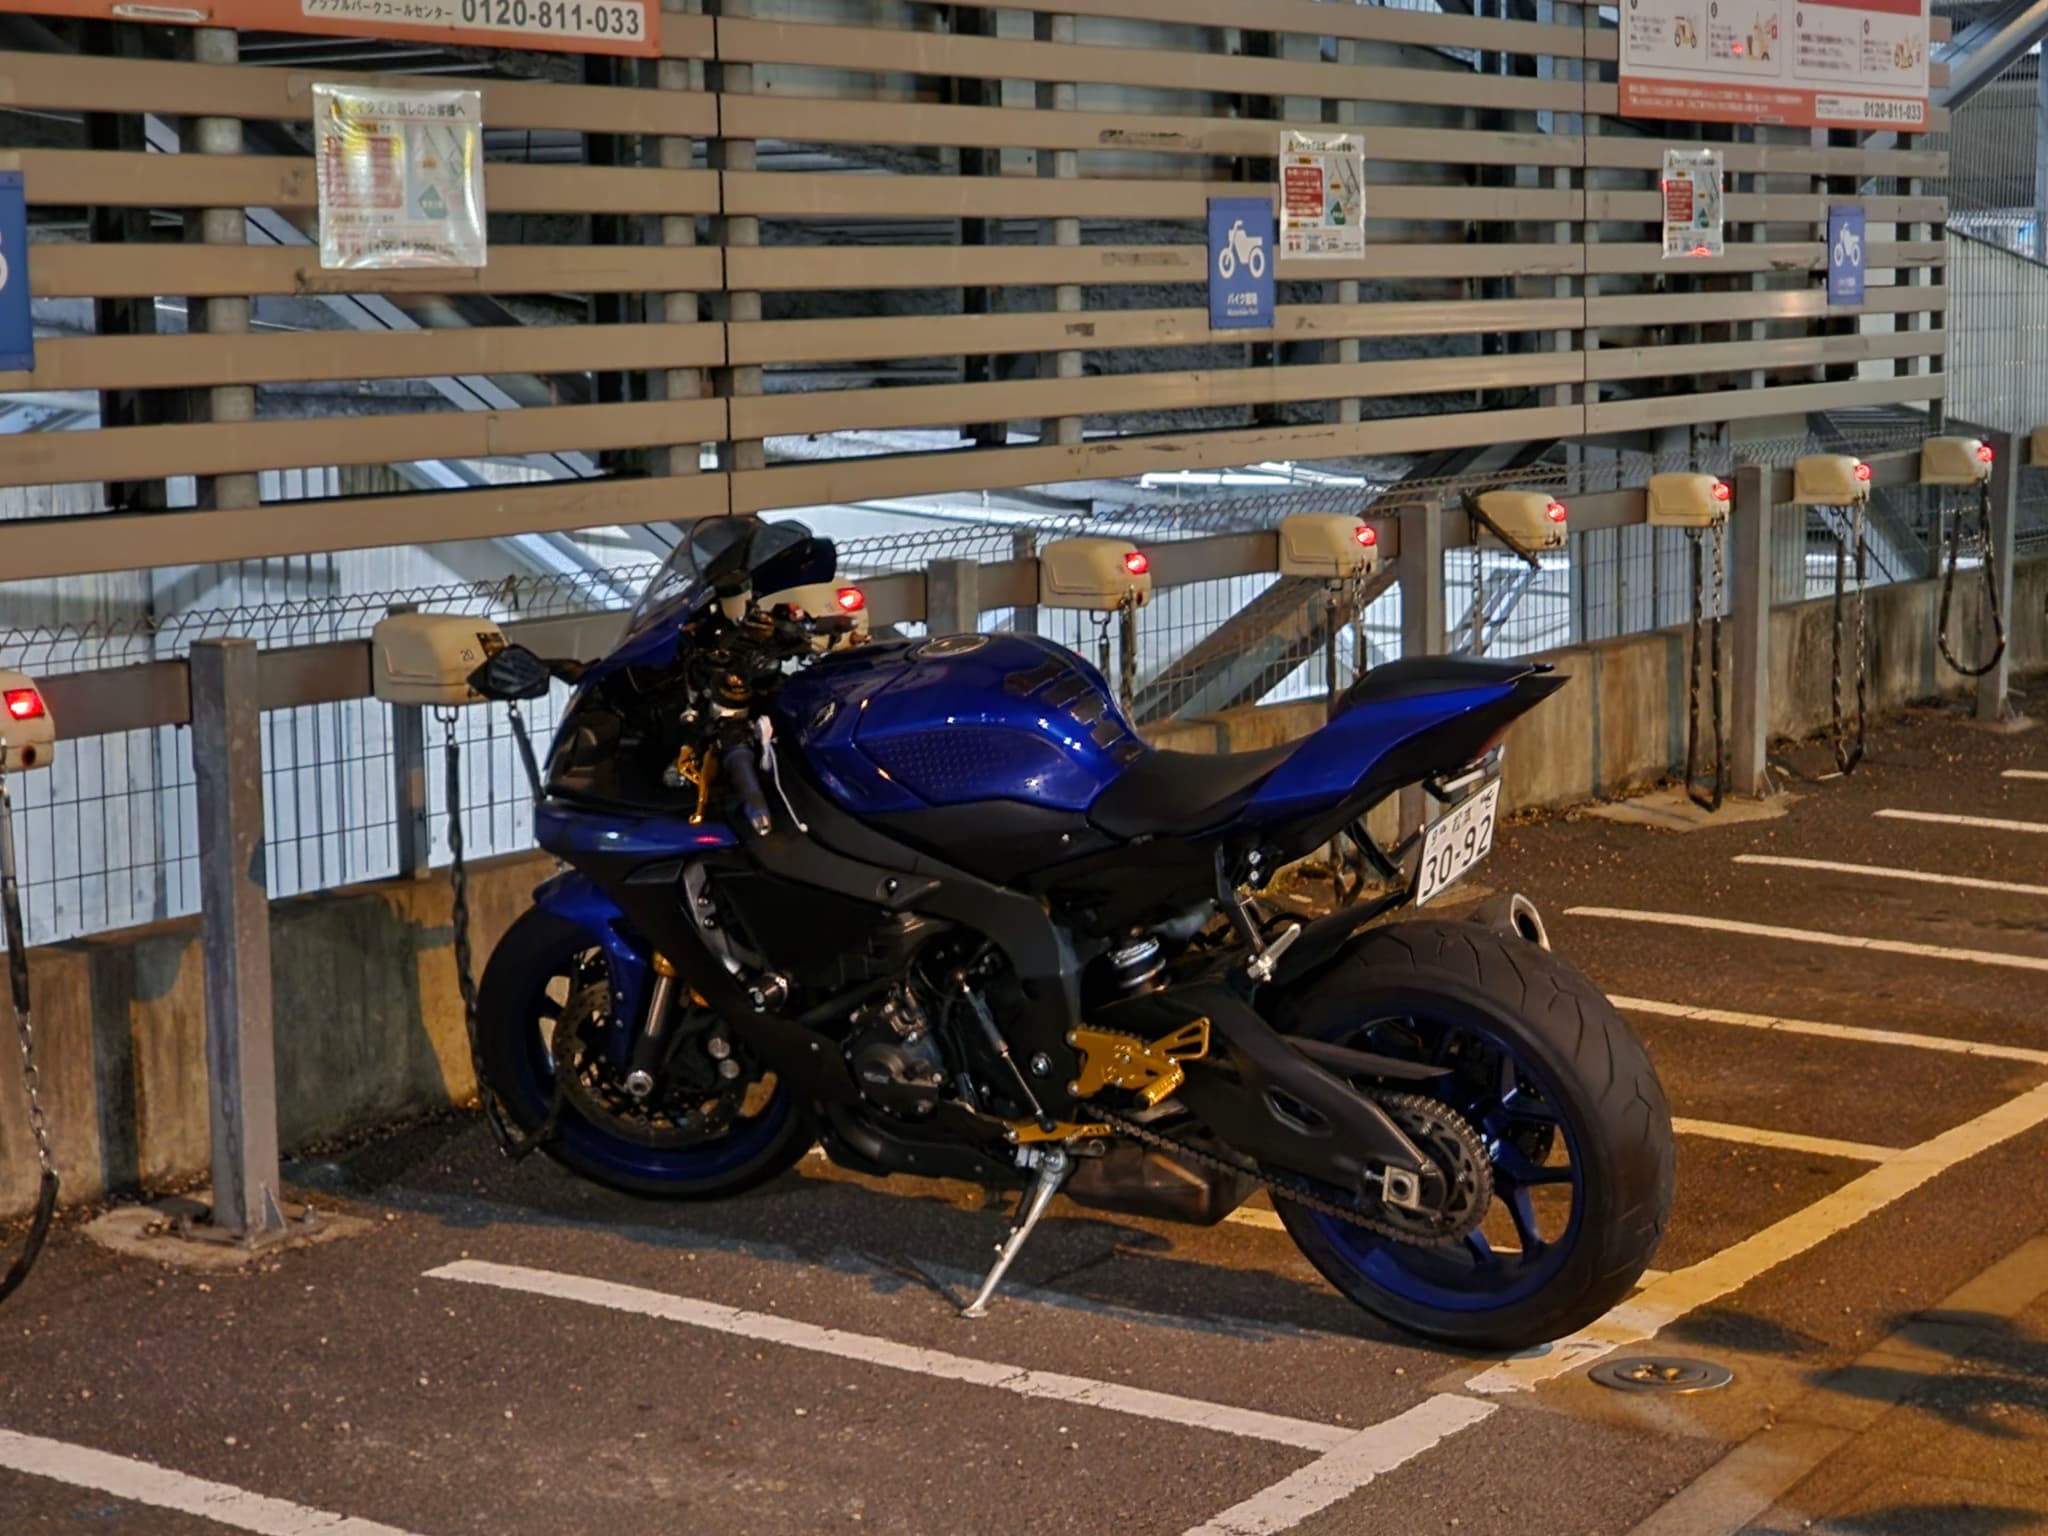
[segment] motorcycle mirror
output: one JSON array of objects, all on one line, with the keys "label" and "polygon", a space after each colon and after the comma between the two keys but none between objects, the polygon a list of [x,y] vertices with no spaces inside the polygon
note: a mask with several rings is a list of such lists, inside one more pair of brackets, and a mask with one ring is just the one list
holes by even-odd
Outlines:
[{"label": "motorcycle mirror", "polygon": [[481,696],[496,701],[530,700],[540,698],[548,692],[551,676],[548,665],[524,646],[512,644],[496,652],[470,674],[469,686]]}]

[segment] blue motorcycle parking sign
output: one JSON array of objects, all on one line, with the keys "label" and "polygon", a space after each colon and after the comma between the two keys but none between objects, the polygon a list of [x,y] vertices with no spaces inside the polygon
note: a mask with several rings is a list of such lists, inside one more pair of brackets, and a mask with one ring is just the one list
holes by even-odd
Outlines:
[{"label": "blue motorcycle parking sign", "polygon": [[34,367],[33,326],[31,313],[27,243],[27,226],[23,174],[19,171],[0,171],[0,372],[29,371]]},{"label": "blue motorcycle parking sign", "polygon": [[1208,201],[1208,283],[1211,329],[1265,329],[1273,326],[1275,306],[1275,218],[1270,198],[1219,198]]},{"label": "blue motorcycle parking sign", "polygon": [[1865,237],[1866,214],[1862,206],[1838,205],[1829,207],[1827,239],[1827,301],[1830,306],[1855,306],[1864,302],[1866,254]]}]

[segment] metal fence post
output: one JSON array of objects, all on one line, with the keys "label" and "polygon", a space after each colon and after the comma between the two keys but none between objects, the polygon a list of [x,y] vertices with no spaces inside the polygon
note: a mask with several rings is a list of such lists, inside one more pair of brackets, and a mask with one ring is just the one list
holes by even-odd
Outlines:
[{"label": "metal fence post", "polygon": [[[390,710],[393,771],[392,789],[396,848],[396,872],[401,878],[426,879],[431,869],[431,835],[427,781],[426,711],[424,707],[392,704]],[[395,603],[387,606],[387,614],[396,615],[417,611],[416,603]]]},{"label": "metal fence post", "polygon": [[943,559],[929,562],[926,574],[926,629],[931,636],[977,633],[979,626],[979,563],[973,560]]},{"label": "metal fence post", "polygon": [[[2013,629],[2015,535],[2026,438],[2021,433],[1993,433],[1994,477],[1991,485],[1987,559],[1995,555],[1998,612],[2004,616],[2008,633]],[[1992,668],[1977,680],[1975,714],[1980,721],[2003,722],[2012,715],[2008,692],[2011,670],[2009,645]],[[1985,653],[1993,643],[1991,615],[1987,604],[1980,604],[1978,615],[1978,643]]]},{"label": "metal fence post", "polygon": [[1731,513],[1734,556],[1729,577],[1729,623],[1732,628],[1732,712],[1729,741],[1730,784],[1734,793],[1760,798],[1768,794],[1767,753],[1770,706],[1770,629],[1773,589],[1771,472],[1768,466],[1745,464],[1737,469],[1734,503]]},{"label": "metal fence post", "polygon": [[[1432,501],[1401,510],[1397,566],[1401,596],[1403,657],[1416,657],[1440,654],[1446,649],[1446,603],[1444,583],[1444,509]],[[1427,804],[1424,790],[1417,784],[1400,792],[1400,835],[1405,838],[1420,830],[1425,822]]]},{"label": "metal fence post", "polygon": [[193,756],[198,818],[207,1065],[212,1134],[212,1226],[247,1243],[282,1230],[265,832],[258,647],[248,639],[195,641],[189,663]]}]

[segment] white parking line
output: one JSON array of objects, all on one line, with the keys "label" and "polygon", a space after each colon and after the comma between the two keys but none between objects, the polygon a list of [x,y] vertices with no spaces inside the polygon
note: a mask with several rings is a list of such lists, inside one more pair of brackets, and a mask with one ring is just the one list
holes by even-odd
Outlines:
[{"label": "white parking line", "polygon": [[157,1465],[62,1442],[0,1429],[0,1467],[77,1487],[91,1489],[135,1503],[178,1512],[263,1536],[409,1536],[395,1527],[316,1509],[172,1471]]},{"label": "white parking line", "polygon": [[1872,813],[1878,818],[1904,820],[1988,830],[2005,831],[2029,834],[2048,835],[2048,822],[2036,822],[1906,810],[1887,808]]},{"label": "white parking line", "polygon": [[513,1291],[650,1316],[691,1326],[877,1366],[998,1389],[1027,1397],[1051,1399],[1321,1452],[1347,1447],[1360,1434],[1358,1430],[1180,1397],[1097,1380],[994,1363],[653,1290],[558,1272],[464,1259],[427,1272],[426,1277]]},{"label": "white parking line", "polygon": [[1541,1355],[1509,1361],[1486,1370],[1466,1383],[1470,1390],[1487,1395],[1531,1391],[1543,1382],[1590,1365],[1615,1350],[1647,1339],[1695,1310],[1747,1285],[1777,1266],[1840,1233],[1979,1153],[2048,1123],[2048,1084],[2044,1084],[1963,1124],[1898,1153],[1823,1198],[1722,1251],[1643,1290],[1580,1333],[1553,1345]]},{"label": "white parking line", "polygon": [[2048,1050],[1971,1041],[1949,1037],[1800,1020],[1729,1010],[1715,1009],[1616,995],[1609,1000],[1623,1012],[1869,1044],[1884,1045],[2048,1066]]},{"label": "white parking line", "polygon": [[1674,1117],[1672,1123],[1675,1131],[1680,1134],[1775,1149],[1805,1152],[1853,1161],[1884,1162],[1898,1154],[1901,1149],[1873,1144],[1840,1140],[1761,1128]]},{"label": "white parking line", "polygon": [[1867,877],[1919,883],[1953,886],[1958,888],[2028,896],[2048,897],[2048,886],[2002,881],[1932,872],[1776,855],[1742,854],[1734,857],[1736,864],[1789,868],[1848,874]]},{"label": "white parking line", "polygon": [[2048,971],[2048,957],[2031,956],[1799,929],[1687,914],[1587,906],[1566,908],[1564,916],[1595,918],[1769,938],[1830,947],[1854,949],[2025,970]]},{"label": "white parking line", "polygon": [[2003,772],[2002,777],[2009,779],[2033,781],[2048,781],[2048,771],[2039,770],[2009,769]]},{"label": "white parking line", "polygon": [[1455,1393],[1443,1393],[1352,1437],[1350,1444],[1324,1455],[1188,1532],[1184,1536],[1269,1536],[1287,1530],[1491,1415],[1496,1405]]}]

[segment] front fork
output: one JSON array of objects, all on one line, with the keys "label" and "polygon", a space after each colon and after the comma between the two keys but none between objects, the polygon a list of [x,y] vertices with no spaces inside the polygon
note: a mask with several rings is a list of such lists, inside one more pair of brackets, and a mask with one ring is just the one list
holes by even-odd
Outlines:
[{"label": "front fork", "polygon": [[632,1037],[624,1082],[627,1093],[637,1101],[645,1101],[653,1093],[663,1052],[663,1044],[671,1012],[677,973],[672,963],[658,952],[651,956],[651,966],[655,977],[644,1013]]}]

